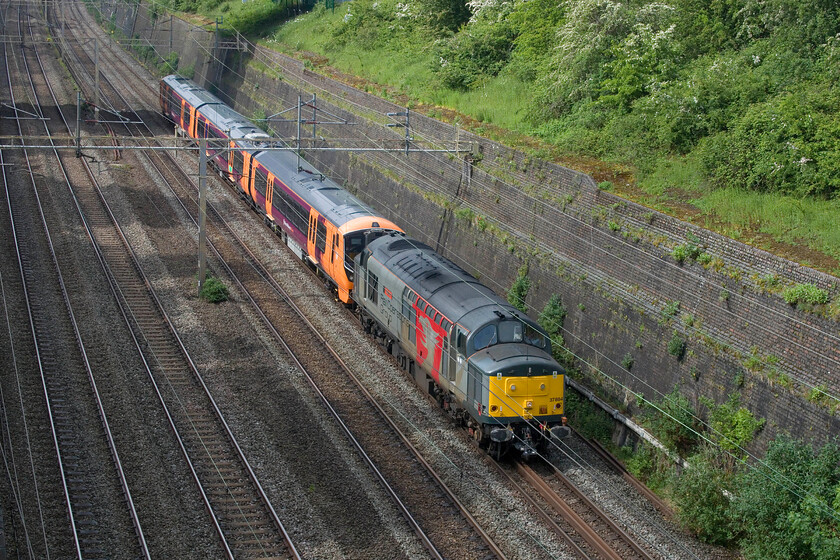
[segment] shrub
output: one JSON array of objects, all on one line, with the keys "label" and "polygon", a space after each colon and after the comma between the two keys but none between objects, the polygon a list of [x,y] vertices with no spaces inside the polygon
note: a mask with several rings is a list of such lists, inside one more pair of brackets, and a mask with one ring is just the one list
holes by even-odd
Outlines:
[{"label": "shrub", "polygon": [[681,302],[679,301],[673,301],[666,304],[663,308],[661,313],[661,317],[660,324],[663,325],[667,324],[671,318],[675,317],[680,308]]},{"label": "shrub", "polygon": [[705,542],[720,545],[726,545],[730,543],[734,531],[733,522],[730,516],[730,501],[723,491],[732,489],[732,477],[723,470],[717,467],[721,453],[711,446],[705,446],[701,452],[688,458],[691,468],[682,470],[679,475],[672,478],[673,495],[678,504],[678,516],[681,524]]},{"label": "shrub", "polygon": [[229,298],[229,292],[227,287],[218,279],[214,277],[208,277],[205,281],[200,292],[199,296],[206,301],[210,303],[219,303],[225,301]]},{"label": "shrub", "polygon": [[671,251],[671,255],[680,265],[684,262],[688,256],[688,253],[685,246],[681,244],[674,247],[675,248]]},{"label": "shrub", "polygon": [[553,294],[543,309],[538,318],[538,322],[548,334],[552,341],[552,354],[557,361],[562,363],[568,360],[568,352],[563,348],[564,342],[562,334],[562,327],[567,312],[563,306],[559,295]]},{"label": "shrub", "polygon": [[470,25],[468,33],[459,33],[438,43],[433,70],[438,74],[444,85],[450,88],[464,91],[476,88],[484,83],[488,78],[498,75],[507,63],[512,48],[514,37],[512,27],[500,23],[496,25]]},{"label": "shrub", "polygon": [[710,418],[711,436],[722,450],[741,456],[747,452],[743,449],[752,441],[755,435],[765,425],[765,419],[758,419],[747,409],[740,405],[740,396],[734,392],[724,404],[716,405],[708,399],[700,399],[710,410]]},{"label": "shrub", "polygon": [[801,303],[806,303],[815,305],[828,303],[829,299],[827,291],[819,288],[811,284],[797,284],[787,288],[783,292],[783,299],[789,304],[793,305]]},{"label": "shrub", "polygon": [[235,8],[230,11],[225,18],[225,25],[245,35],[250,35],[258,33],[263,30],[270,29],[272,24],[280,20],[286,10],[286,5],[268,0],[252,0],[246,3],[235,3]]},{"label": "shrub", "polygon": [[678,332],[674,331],[673,335],[669,342],[667,347],[669,354],[675,357],[680,361],[682,360],[685,354],[686,348],[686,342],[680,336]]},{"label": "shrub", "polygon": [[514,281],[507,295],[508,302],[515,307],[523,312],[527,312],[527,307],[525,300],[530,289],[531,283],[530,279],[527,276],[527,266],[524,266],[519,269],[517,278]]},{"label": "shrub", "polygon": [[679,388],[675,387],[672,392],[664,396],[659,403],[647,405],[645,415],[653,433],[668,449],[685,452],[693,448],[698,438],[697,418],[687,398],[679,392]]},{"label": "shrub", "polygon": [[830,443],[815,451],[811,443],[795,441],[783,435],[770,444],[764,460],[749,469],[744,469],[736,484],[738,499],[732,502],[732,517],[740,523],[740,546],[747,560],[784,560],[794,558],[821,560],[836,558],[840,555],[840,524],[837,519],[837,508],[840,503],[837,490],[840,485],[840,451],[836,443]]},{"label": "shrub", "polygon": [[621,363],[624,368],[628,370],[632,368],[634,361],[634,360],[633,356],[629,353],[627,353],[622,359]]}]

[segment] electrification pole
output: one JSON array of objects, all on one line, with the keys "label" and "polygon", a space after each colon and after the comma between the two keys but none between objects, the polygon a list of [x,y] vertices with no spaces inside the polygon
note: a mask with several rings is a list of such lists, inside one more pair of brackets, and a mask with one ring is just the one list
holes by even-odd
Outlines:
[{"label": "electrification pole", "polygon": [[199,267],[198,276],[198,287],[199,295],[204,285],[206,272],[206,236],[205,232],[206,212],[206,170],[207,158],[206,154],[207,142],[206,138],[201,138],[199,145],[200,152],[199,167],[199,223],[198,246]]}]

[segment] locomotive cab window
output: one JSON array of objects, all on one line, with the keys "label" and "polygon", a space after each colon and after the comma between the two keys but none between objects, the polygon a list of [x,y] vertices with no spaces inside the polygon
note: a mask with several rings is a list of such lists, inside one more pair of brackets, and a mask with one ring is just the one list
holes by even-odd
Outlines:
[{"label": "locomotive cab window", "polygon": [[463,356],[467,356],[467,335],[458,327],[456,337],[456,348],[458,353]]},{"label": "locomotive cab window", "polygon": [[407,288],[404,291],[402,302],[402,311],[403,319],[407,322],[409,339],[411,343],[416,344],[416,313],[413,305],[417,295]]},{"label": "locomotive cab window", "polygon": [[481,350],[497,343],[498,339],[497,328],[495,324],[489,324],[477,331],[473,338],[473,346],[475,351]]},{"label": "locomotive cab window", "polygon": [[525,324],[524,335],[524,342],[538,348],[545,349],[547,344],[546,337],[539,331],[531,326],[532,325]]}]

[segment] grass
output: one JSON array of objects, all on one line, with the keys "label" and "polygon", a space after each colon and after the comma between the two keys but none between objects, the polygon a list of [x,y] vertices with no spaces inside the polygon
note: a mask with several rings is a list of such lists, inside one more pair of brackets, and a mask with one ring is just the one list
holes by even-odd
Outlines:
[{"label": "grass", "polygon": [[[318,56],[317,64],[325,64],[359,78],[363,89],[409,106],[430,105],[422,108],[425,113],[451,121],[459,121],[476,132],[514,146],[535,146],[543,157],[551,153],[560,163],[591,174],[597,181],[614,180],[616,194],[725,235],[835,275],[840,275],[840,229],[836,226],[840,201],[822,201],[731,189],[716,190],[706,185],[699,156],[675,157],[651,163],[651,168],[642,173],[615,162],[605,162],[575,154],[565,153],[533,138],[524,140],[520,136],[534,133],[535,129],[523,120],[527,106],[533,102],[528,84],[505,72],[489,80],[478,90],[459,92],[438,86],[431,68],[434,62],[430,49],[413,47],[411,38],[392,39],[380,48],[363,49],[353,45],[337,46],[330,37],[330,26],[344,17],[346,9],[339,6],[334,13],[318,8],[281,26],[263,44],[302,58]],[[578,138],[577,148],[584,149],[587,142]],[[419,39],[416,44],[427,44]]]},{"label": "grass", "polygon": [[[694,202],[702,211],[738,228],[755,231],[768,235],[776,242],[806,246],[813,250],[840,260],[840,230],[837,226],[837,219],[840,214],[840,200],[828,201],[812,199],[799,199],[791,197],[729,189],[710,191]],[[837,275],[840,269],[834,268],[833,273]]]}]

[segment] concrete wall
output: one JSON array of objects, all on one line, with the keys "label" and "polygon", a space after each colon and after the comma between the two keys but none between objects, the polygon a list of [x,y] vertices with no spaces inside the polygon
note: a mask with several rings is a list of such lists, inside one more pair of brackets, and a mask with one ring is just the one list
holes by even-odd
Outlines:
[{"label": "concrete wall", "polygon": [[[767,425],[754,446],[760,450],[781,431],[820,443],[840,432],[836,400],[822,406],[807,399],[817,385],[836,396],[840,385],[840,327],[837,323],[794,308],[761,285],[761,278],[774,274],[781,284],[812,283],[838,296],[837,279],[600,191],[591,177],[499,145],[436,120],[411,113],[411,126],[416,145],[465,149],[457,157],[437,152],[422,153],[307,151],[306,157],[378,210],[504,295],[524,263],[533,285],[527,301],[535,317],[552,294],[559,294],[568,312],[564,336],[568,348],[579,358],[585,382],[633,410],[636,392],[654,401],[677,387],[701,410],[701,395],[722,403],[733,391]],[[178,34],[182,65],[195,58],[196,78],[248,116],[265,116],[296,107],[299,94],[306,100],[317,94],[318,116],[324,120],[345,119],[353,125],[317,125],[315,145],[347,147],[352,137],[360,146],[401,147],[405,130],[385,128],[386,113],[405,109],[336,80],[314,74],[302,62],[262,50],[218,52],[224,63],[206,62],[214,34],[195,29]],[[164,47],[168,41],[168,21],[150,20],[142,2],[132,25],[133,34]],[[674,246],[685,243],[690,236],[714,259],[705,267],[691,260],[679,265],[669,254]],[[667,346],[675,332],[687,341],[687,353],[681,361],[668,353]],[[271,128],[292,139],[296,126],[273,121]],[[672,317],[663,317],[663,310],[679,301],[679,311]],[[629,370],[621,365],[627,355],[633,359]],[[283,114],[294,120],[295,110]]]}]

